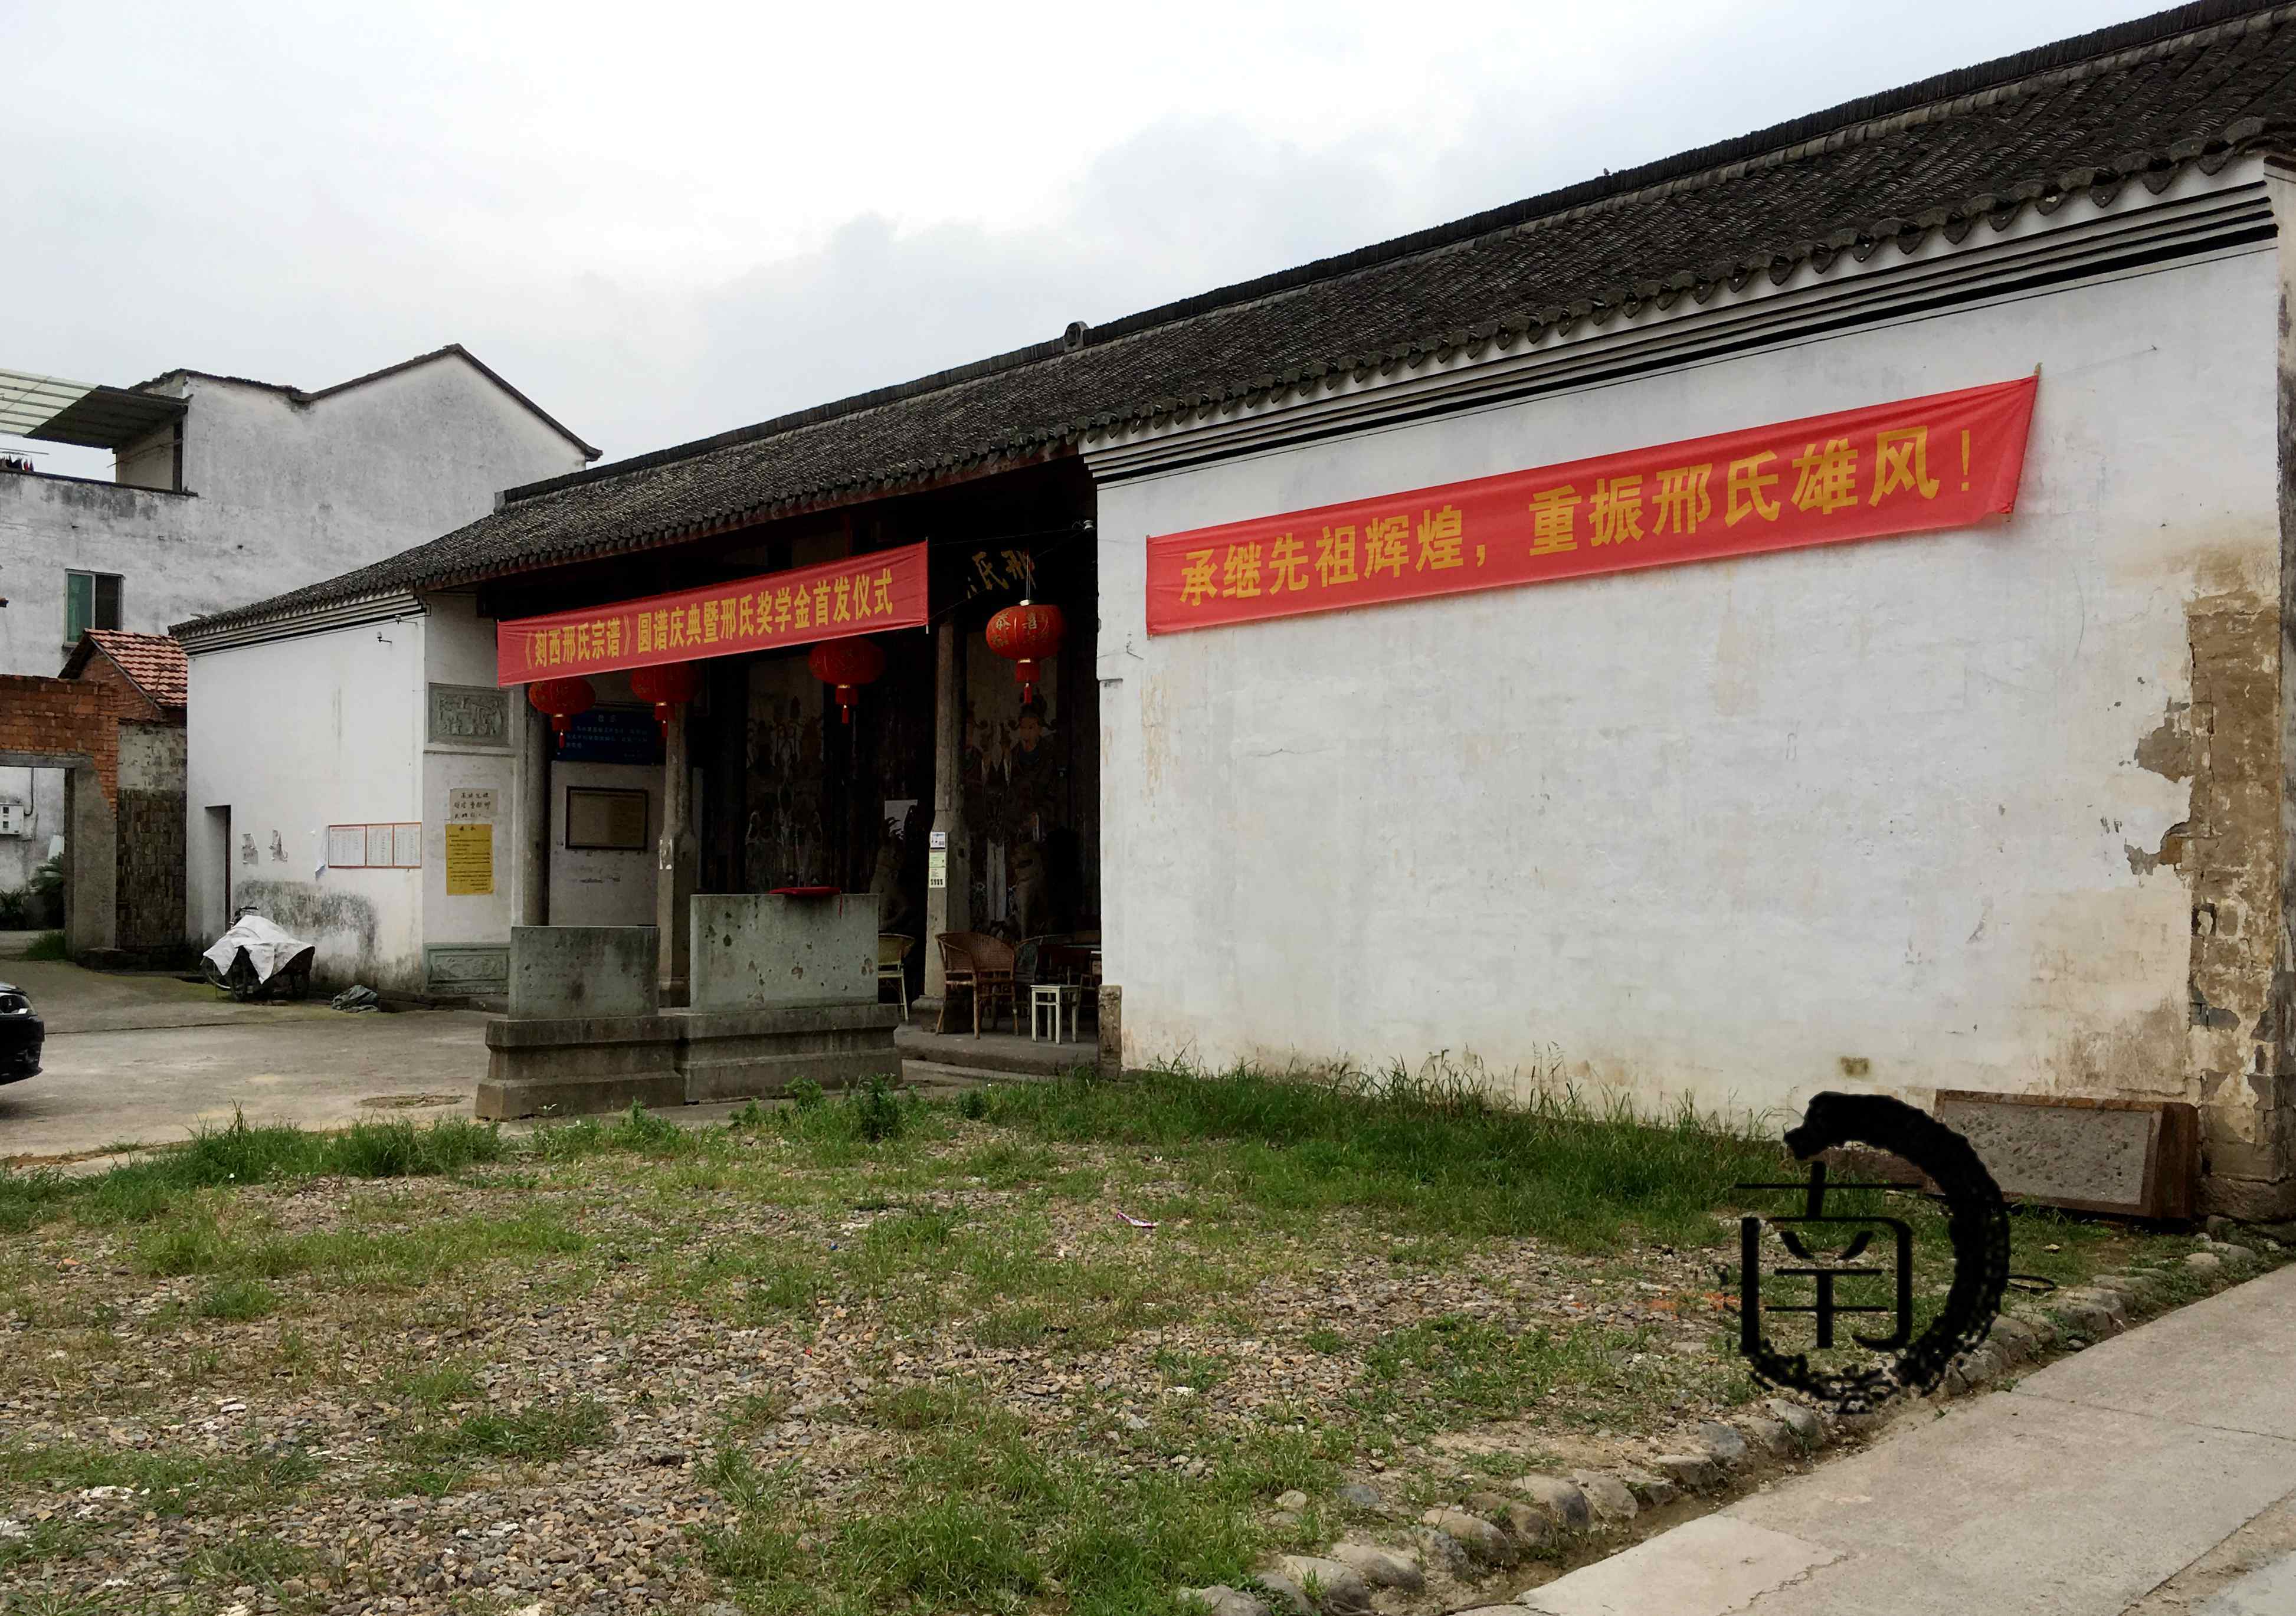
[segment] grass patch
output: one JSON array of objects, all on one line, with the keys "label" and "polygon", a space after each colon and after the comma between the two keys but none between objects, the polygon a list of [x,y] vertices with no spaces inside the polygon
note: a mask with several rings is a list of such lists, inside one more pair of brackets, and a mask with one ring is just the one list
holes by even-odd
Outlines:
[{"label": "grass patch", "polygon": [[589,1398],[541,1400],[512,1411],[483,1410],[450,1423],[418,1426],[401,1443],[403,1455],[417,1468],[448,1469],[467,1461],[496,1460],[538,1463],[560,1459],[579,1449],[601,1445],[611,1440],[611,1418],[603,1405]]},{"label": "grass patch", "polygon": [[245,1277],[222,1281],[209,1287],[200,1298],[195,1309],[201,1317],[234,1322],[249,1322],[267,1317],[278,1308],[278,1298],[262,1281]]},{"label": "grass patch", "polygon": [[74,1178],[53,1171],[13,1172],[0,1167],[0,1231],[24,1231],[67,1213],[89,1225],[150,1223],[177,1209],[201,1190],[292,1181],[323,1176],[390,1178],[445,1175],[504,1158],[512,1147],[494,1125],[448,1117],[423,1126],[406,1120],[359,1122],[339,1133],[310,1133],[289,1125],[251,1125],[239,1115],[227,1127],[204,1128],[187,1143],[97,1175]]},{"label": "grass patch", "polygon": [[1476,1237],[1534,1234],[1586,1250],[1614,1244],[1630,1225],[1655,1239],[1705,1245],[1713,1239],[1712,1210],[1731,1202],[1731,1185],[1777,1175],[1784,1155],[1775,1140],[1685,1108],[1659,1121],[1638,1117],[1621,1101],[1597,1110],[1570,1087],[1538,1087],[1521,1104],[1496,1098],[1474,1073],[1437,1061],[1415,1072],[1398,1067],[1374,1077],[1354,1073],[1324,1079],[1283,1079],[1241,1070],[1213,1076],[1170,1067],[1110,1081],[1081,1074],[1058,1082],[1000,1087],[989,1093],[989,1120],[1046,1141],[1102,1142],[1160,1150],[1255,1207],[1307,1217],[1347,1208],[1374,1213],[1401,1229]]},{"label": "grass patch", "polygon": [[184,1564],[184,1575],[193,1582],[228,1589],[245,1585],[275,1588],[283,1579],[308,1573],[317,1564],[315,1555],[272,1534],[259,1531],[241,1533],[195,1552]]},{"label": "grass patch", "polygon": [[82,1444],[0,1444],[0,1491],[76,1491],[101,1486],[123,1486],[151,1493],[143,1506],[160,1513],[229,1514],[259,1504],[274,1504],[299,1490],[318,1474],[318,1463],[298,1448],[244,1456],[210,1454],[185,1448],[118,1449]]},{"label": "grass patch", "polygon": [[20,957],[38,961],[66,961],[70,957],[64,933],[59,929],[38,933],[25,948]]}]

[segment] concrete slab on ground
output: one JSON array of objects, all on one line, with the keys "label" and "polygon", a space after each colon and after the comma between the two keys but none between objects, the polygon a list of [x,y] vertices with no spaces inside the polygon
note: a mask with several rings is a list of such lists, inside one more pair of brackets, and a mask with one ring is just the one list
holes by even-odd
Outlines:
[{"label": "concrete slab on ground", "polygon": [[464,1011],[425,1011],[350,1015],[322,1009],[315,1014],[224,1025],[156,1028],[49,1036],[41,1075],[0,1087],[0,1161],[39,1160],[100,1151],[116,1144],[180,1142],[203,1124],[224,1125],[242,1108],[250,1121],[290,1121],[307,1128],[334,1128],[376,1117],[470,1114],[472,1092],[485,1070],[484,1014]]},{"label": "concrete slab on ground", "polygon": [[237,1003],[212,986],[162,972],[99,972],[65,962],[12,958],[0,966],[0,976],[24,989],[51,1036],[85,1032],[255,1024],[336,1016],[323,998],[298,1003]]},{"label": "concrete slab on ground", "polygon": [[[1962,1616],[1970,1611],[2095,1616],[2192,1611],[2237,1616],[2252,1599],[2276,1597],[2296,1499],[2296,1267],[2226,1291],[2038,1372],[2013,1389],[1974,1399],[1853,1455],[1522,1595],[1524,1606],[1564,1616],[1663,1610],[1674,1616]],[[2162,1601],[2186,1577],[2193,1597]]]}]

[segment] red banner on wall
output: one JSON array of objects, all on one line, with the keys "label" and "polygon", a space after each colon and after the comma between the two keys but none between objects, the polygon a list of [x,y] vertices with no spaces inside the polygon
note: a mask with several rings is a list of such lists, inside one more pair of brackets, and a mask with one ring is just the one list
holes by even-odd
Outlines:
[{"label": "red banner on wall", "polygon": [[502,685],[775,649],[890,629],[922,627],[928,620],[927,545],[918,545],[617,603],[501,622],[496,625],[498,684]]},{"label": "red banner on wall", "polygon": [[1155,634],[1966,525],[2014,508],[2038,376],[1405,493],[1148,538],[1146,628]]}]

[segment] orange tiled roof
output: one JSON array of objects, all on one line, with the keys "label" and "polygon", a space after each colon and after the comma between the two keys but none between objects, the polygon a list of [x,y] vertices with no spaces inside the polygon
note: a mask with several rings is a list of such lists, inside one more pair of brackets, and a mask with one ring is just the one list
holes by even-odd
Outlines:
[{"label": "orange tiled roof", "polygon": [[116,630],[87,630],[65,665],[62,677],[76,677],[85,667],[91,652],[100,650],[155,706],[179,712],[186,707],[188,689],[188,660],[181,644],[172,637]]}]

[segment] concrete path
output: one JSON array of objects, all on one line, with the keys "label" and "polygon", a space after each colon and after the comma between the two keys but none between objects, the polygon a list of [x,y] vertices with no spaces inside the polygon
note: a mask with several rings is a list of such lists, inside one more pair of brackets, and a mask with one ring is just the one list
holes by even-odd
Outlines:
[{"label": "concrete path", "polygon": [[472,1092],[485,1069],[484,1014],[459,1010],[351,1014],[332,1011],[323,1000],[299,1005],[235,1005],[211,988],[164,976],[90,972],[67,964],[10,959],[0,972],[27,991],[49,1029],[41,1075],[0,1087],[0,1161],[19,1163],[183,1139],[203,1124],[226,1124],[238,1108],[251,1120],[288,1120],[310,1128],[340,1127],[360,1118],[470,1114]]},{"label": "concrete path", "polygon": [[1554,1616],[2296,1616],[2296,1267],[2198,1302],[2037,1372],[2011,1389],[1956,1405],[1934,1419],[1521,1596],[1522,1606]]}]

